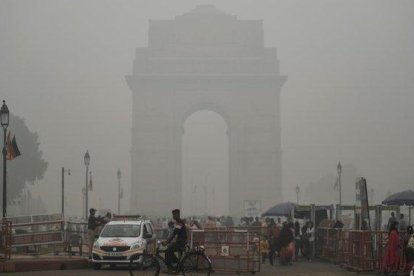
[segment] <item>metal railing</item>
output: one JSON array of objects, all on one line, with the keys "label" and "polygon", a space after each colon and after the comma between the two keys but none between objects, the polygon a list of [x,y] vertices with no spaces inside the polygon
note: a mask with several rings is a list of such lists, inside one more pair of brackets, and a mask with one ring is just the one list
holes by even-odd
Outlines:
[{"label": "metal railing", "polygon": [[[336,263],[348,269],[360,272],[367,271],[383,272],[383,262],[386,251],[388,239],[388,232],[384,231],[354,230],[326,228],[317,228],[317,242],[320,249],[319,257]],[[401,256],[399,266],[399,271],[403,272],[406,268],[405,260],[402,248],[398,254]],[[399,234],[402,236],[403,232]]]},{"label": "metal railing", "polygon": [[11,222],[5,219],[3,219],[0,224],[0,260],[3,261],[10,260],[11,256],[11,235],[12,231],[11,226]]},{"label": "metal railing", "polygon": [[213,271],[235,272],[239,273],[246,272],[254,273],[260,271],[260,256],[259,247],[260,239],[259,234],[243,229],[237,229],[235,228],[231,230],[213,229],[209,228],[204,230],[189,230],[189,241],[190,247],[203,245],[205,249],[206,255],[208,255],[212,261]]}]

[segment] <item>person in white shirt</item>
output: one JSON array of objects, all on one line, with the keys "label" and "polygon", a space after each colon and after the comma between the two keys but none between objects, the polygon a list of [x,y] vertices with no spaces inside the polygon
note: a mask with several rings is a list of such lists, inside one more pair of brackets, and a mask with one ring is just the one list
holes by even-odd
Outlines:
[{"label": "person in white shirt", "polygon": [[399,225],[399,231],[406,231],[407,225],[407,224],[404,218],[404,214],[400,214]]},{"label": "person in white shirt", "polygon": [[313,226],[313,222],[311,221],[309,221],[307,230],[305,234],[306,234],[308,241],[307,246],[308,244],[308,247],[306,251],[306,256],[308,260],[308,261],[312,261],[312,260],[314,253],[313,251],[315,238],[315,230]]}]

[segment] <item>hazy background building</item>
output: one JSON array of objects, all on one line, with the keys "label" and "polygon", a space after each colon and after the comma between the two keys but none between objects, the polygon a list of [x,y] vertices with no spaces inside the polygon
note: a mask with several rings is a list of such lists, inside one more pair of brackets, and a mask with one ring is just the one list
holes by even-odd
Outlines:
[{"label": "hazy background building", "polygon": [[[199,5],[190,11],[171,20],[150,20],[148,47],[137,48],[132,74],[127,77],[133,100],[131,210],[138,212],[162,215],[167,209],[184,207],[184,214],[190,215],[213,214],[244,216],[244,201],[260,201],[260,207],[269,208],[282,200],[282,176],[280,118],[280,91],[286,79],[280,72],[275,48],[264,48],[263,26],[261,20],[240,20],[217,9],[212,5]],[[184,139],[186,120],[203,111],[215,112],[225,123],[226,127],[223,131],[226,137],[222,140],[211,140],[209,132],[201,129],[206,134],[202,137],[198,137],[197,142],[207,142],[191,148],[191,139]],[[212,154],[216,148],[222,149],[223,155]],[[196,210],[199,205],[204,207]],[[157,194],[156,198],[149,196]]]},{"label": "hazy background building", "polygon": [[[148,46],[149,20],[171,19],[192,9],[198,4],[213,4],[219,9],[242,20],[263,20],[264,46],[277,48],[281,72],[289,77],[281,95],[281,118],[283,161],[283,189],[284,199],[296,200],[295,187],[301,186],[300,200],[304,198],[306,187],[330,174],[335,179],[337,162],[342,161],[344,178],[346,166],[354,166],[359,174],[367,179],[369,189],[375,188],[374,201],[379,202],[390,189],[395,190],[411,188],[414,177],[414,112],[412,106],[414,99],[414,2],[409,0],[332,1],[328,0],[303,1],[183,0],[171,1],[149,0],[104,0],[40,1],[2,0],[0,6],[0,98],[5,99],[12,113],[24,118],[30,130],[39,133],[40,147],[49,166],[44,179],[35,183],[30,189],[34,198],[41,196],[49,212],[60,211],[61,167],[70,168],[73,173],[65,178],[66,187],[67,213],[81,215],[82,188],[85,184],[85,168],[82,158],[87,148],[91,155],[90,169],[93,173],[94,189],[90,194],[90,206],[116,209],[117,169],[121,169],[125,195],[130,193],[130,176],[132,97],[124,77],[131,74],[136,47]],[[198,114],[193,125],[211,125],[211,135],[216,135],[224,125],[219,117],[207,112]],[[352,181],[343,179],[343,191],[355,189]],[[328,197],[338,197],[333,188],[322,191]],[[129,196],[125,196],[120,209],[125,210],[129,205]]]}]

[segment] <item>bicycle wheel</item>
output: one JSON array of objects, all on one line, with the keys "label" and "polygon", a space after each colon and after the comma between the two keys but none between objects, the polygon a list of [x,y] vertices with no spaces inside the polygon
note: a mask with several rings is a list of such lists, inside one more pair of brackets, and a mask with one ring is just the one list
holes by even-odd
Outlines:
[{"label": "bicycle wheel", "polygon": [[181,263],[181,266],[182,274],[191,276],[192,275],[209,275],[212,271],[212,269],[211,262],[207,256],[202,253],[194,252],[193,252],[184,257],[184,258]]},{"label": "bicycle wheel", "polygon": [[153,275],[158,276],[160,272],[160,265],[158,261],[154,256],[146,254],[142,255],[142,262],[138,263],[135,265],[132,264],[132,259],[129,268],[129,272],[130,276],[139,275],[151,276]]},{"label": "bicycle wheel", "polygon": [[158,276],[160,272],[160,265],[158,259],[151,255],[144,255],[144,257],[142,265],[142,271],[144,271],[143,275],[153,275]]}]

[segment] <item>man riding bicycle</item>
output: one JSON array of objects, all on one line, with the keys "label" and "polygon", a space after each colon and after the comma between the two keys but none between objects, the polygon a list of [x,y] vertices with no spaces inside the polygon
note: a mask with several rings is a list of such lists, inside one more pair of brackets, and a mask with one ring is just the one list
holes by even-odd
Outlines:
[{"label": "man riding bicycle", "polygon": [[[163,246],[169,245],[168,246],[165,252],[165,262],[170,272],[175,272],[176,268],[176,265],[172,265],[180,262],[174,252],[180,252],[184,251],[185,246],[187,242],[187,234],[186,227],[184,221],[180,217],[180,210],[175,208],[172,212],[172,216],[175,221],[174,229],[172,235],[170,235],[166,241],[162,242]],[[176,238],[174,242],[174,238]]]}]

